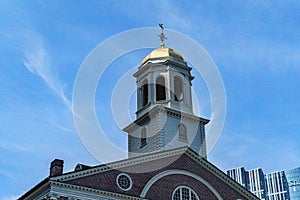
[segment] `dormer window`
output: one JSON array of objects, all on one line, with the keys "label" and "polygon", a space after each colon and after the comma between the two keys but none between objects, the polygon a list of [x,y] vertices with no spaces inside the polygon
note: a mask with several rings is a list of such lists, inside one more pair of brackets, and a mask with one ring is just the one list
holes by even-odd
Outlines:
[{"label": "dormer window", "polygon": [[165,78],[163,76],[159,76],[156,80],[156,101],[165,100],[166,100],[165,82]]}]

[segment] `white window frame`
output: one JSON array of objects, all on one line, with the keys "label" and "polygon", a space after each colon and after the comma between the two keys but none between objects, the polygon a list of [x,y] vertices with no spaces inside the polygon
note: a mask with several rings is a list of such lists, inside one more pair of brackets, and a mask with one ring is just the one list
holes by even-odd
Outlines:
[{"label": "white window frame", "polygon": [[192,197],[192,193],[194,194],[197,199],[197,200],[201,200],[200,199],[197,194],[194,190],[187,186],[180,186],[176,188],[175,189],[172,194],[172,200],[174,200],[174,195],[177,190],[181,191],[180,192],[180,200],[182,200],[182,190],[183,188],[188,189],[189,193],[189,200],[193,200],[191,199]]},{"label": "white window frame", "polygon": [[[131,178],[128,174],[124,173],[120,173],[116,178],[116,183],[119,188],[124,191],[129,191],[132,187],[133,184],[131,183],[133,183]],[[129,179],[130,183],[130,186],[126,189],[125,189],[119,185],[119,181],[118,181],[120,177],[121,176],[125,176]]]}]

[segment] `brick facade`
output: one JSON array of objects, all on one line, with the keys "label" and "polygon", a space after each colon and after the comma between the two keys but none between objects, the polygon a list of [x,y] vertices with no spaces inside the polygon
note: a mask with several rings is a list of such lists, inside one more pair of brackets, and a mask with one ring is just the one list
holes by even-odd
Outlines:
[{"label": "brick facade", "polygon": [[[132,197],[146,199],[172,199],[172,194],[177,187],[182,186],[187,186],[196,192],[200,199],[257,199],[256,197],[206,160],[188,148],[180,148],[178,149],[155,153],[107,164],[93,167],[87,169],[66,173],[56,177],[50,178],[50,181],[57,182],[61,185],[65,184],[72,188],[88,188],[99,191],[105,191],[112,194],[117,194]],[[121,173],[125,173],[132,179],[132,186],[130,190],[126,191],[119,188],[116,182],[116,178]],[[219,194],[219,197],[215,194]]]}]

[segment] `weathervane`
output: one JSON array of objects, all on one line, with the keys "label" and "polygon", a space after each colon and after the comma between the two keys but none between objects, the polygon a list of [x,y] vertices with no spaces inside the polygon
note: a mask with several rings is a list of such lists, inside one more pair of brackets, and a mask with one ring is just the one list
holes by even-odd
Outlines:
[{"label": "weathervane", "polygon": [[164,31],[164,27],[162,23],[159,23],[160,29],[161,27],[161,33],[157,36],[160,38],[161,42],[161,48],[164,48],[165,47],[164,40],[167,39],[167,38],[163,31]]}]

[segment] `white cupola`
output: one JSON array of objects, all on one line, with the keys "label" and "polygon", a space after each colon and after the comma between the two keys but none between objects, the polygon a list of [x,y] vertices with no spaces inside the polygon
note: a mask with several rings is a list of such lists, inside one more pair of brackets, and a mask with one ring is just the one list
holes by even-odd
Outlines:
[{"label": "white cupola", "polygon": [[171,48],[165,47],[163,40],[165,37],[163,33],[160,35],[162,42],[161,48],[155,49],[143,59],[137,71],[134,75],[136,79],[137,89],[137,103],[136,120],[122,130],[128,133],[128,151],[129,157],[152,152],[171,149],[186,146],[192,149],[206,159],[206,153],[205,130],[204,126],[209,120],[193,115],[192,95],[191,90],[193,77],[191,73],[192,68],[187,65],[182,56]]}]

